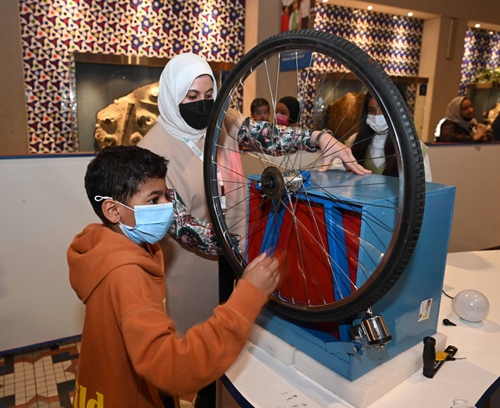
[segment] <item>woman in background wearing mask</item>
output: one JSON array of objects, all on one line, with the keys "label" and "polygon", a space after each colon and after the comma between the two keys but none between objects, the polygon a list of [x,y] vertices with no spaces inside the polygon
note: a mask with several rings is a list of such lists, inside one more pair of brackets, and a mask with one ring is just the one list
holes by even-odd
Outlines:
[{"label": "woman in background wearing mask", "polygon": [[[381,110],[377,102],[371,94],[367,93],[364,99],[358,133],[352,136],[346,141],[346,145],[350,147],[355,158],[366,168],[370,170],[375,174],[381,174],[389,176],[398,176],[398,171],[397,164],[393,142],[389,136],[388,126]],[[425,178],[428,182],[432,181],[429,159],[427,153],[428,147],[420,141],[424,160],[425,174]]]},{"label": "woman in background wearing mask", "polygon": [[297,99],[291,96],[286,96],[279,100],[276,106],[276,111],[275,120],[278,125],[289,125],[293,126],[298,124],[299,120],[300,110],[300,105]]}]

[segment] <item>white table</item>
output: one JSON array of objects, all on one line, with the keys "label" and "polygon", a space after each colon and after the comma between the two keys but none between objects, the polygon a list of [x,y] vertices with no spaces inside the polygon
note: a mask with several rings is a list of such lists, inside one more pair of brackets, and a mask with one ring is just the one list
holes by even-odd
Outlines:
[{"label": "white table", "polygon": [[[485,321],[478,323],[469,323],[461,320],[452,310],[452,300],[444,295],[441,302],[438,332],[447,336],[447,345],[453,345],[458,348],[457,358],[465,357],[465,359],[445,362],[432,380],[423,376],[421,369],[372,404],[370,408],[404,407],[409,408],[451,407],[454,399],[459,397],[464,398],[474,405],[500,375],[500,300],[497,293],[500,288],[500,251],[479,251],[475,252],[452,253],[448,255],[443,289],[448,295],[454,296],[463,289],[475,289],[481,291],[490,301],[490,312]],[[311,380],[290,366],[283,364],[248,341],[245,348],[231,368],[226,373],[226,386],[221,386],[220,406],[226,408],[240,405],[258,407],[351,407],[353,406]],[[458,326],[444,326],[441,321],[446,317]],[[237,399],[239,404],[235,404],[229,394]]]}]

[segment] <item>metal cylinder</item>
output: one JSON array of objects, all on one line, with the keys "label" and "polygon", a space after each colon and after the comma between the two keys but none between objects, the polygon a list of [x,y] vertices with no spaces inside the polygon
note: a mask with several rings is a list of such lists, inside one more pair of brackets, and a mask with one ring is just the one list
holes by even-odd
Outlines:
[{"label": "metal cylinder", "polygon": [[368,344],[372,346],[384,344],[392,340],[392,336],[391,336],[383,318],[379,315],[367,315],[361,322],[361,326],[368,340]]}]

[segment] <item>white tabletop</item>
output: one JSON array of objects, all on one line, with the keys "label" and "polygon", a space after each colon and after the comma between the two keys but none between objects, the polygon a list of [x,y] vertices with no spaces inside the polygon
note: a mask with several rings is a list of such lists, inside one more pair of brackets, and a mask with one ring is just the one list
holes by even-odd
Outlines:
[{"label": "white tabletop", "polygon": [[[426,378],[418,371],[372,404],[369,408],[383,408],[401,406],[406,408],[439,407],[451,407],[454,398],[464,398],[473,404],[477,402],[490,385],[500,376],[500,300],[495,296],[500,286],[500,251],[479,251],[448,254],[443,290],[452,297],[465,289],[475,289],[483,293],[490,301],[490,312],[486,319],[479,323],[469,323],[461,320],[452,310],[452,300],[444,295],[441,301],[439,321],[437,331],[447,336],[447,345],[453,345],[458,348],[457,358],[466,358],[444,363],[433,379]],[[235,363],[226,373],[227,377],[245,400],[254,407],[278,407],[282,408],[295,406],[320,407],[351,407],[351,405],[294,369],[281,363],[248,341],[247,345]],[[457,326],[446,326],[441,323],[444,318],[451,320]]]},{"label": "white tabletop", "polygon": [[[460,320],[452,309],[452,300],[443,296],[441,302],[438,331],[448,336],[448,344],[452,344],[458,348],[458,355],[466,357],[469,362],[500,376],[500,352],[498,348],[500,341],[500,297],[497,297],[500,286],[500,250],[490,251],[466,252],[448,254],[446,266],[443,290],[450,296],[454,296],[464,289],[475,289],[481,292],[488,298],[490,305],[490,312],[486,319],[479,323],[470,323]],[[446,317],[458,326],[444,326],[441,321]]]}]

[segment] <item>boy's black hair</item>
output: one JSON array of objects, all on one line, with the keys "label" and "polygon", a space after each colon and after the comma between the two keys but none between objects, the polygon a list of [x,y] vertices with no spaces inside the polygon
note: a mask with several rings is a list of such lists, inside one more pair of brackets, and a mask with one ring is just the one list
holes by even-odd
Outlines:
[{"label": "boy's black hair", "polygon": [[251,113],[253,114],[257,108],[262,106],[266,106],[269,108],[270,106],[267,100],[263,98],[257,98],[253,100],[251,104]]},{"label": "boy's black hair", "polygon": [[168,160],[148,150],[135,146],[110,146],[103,148],[88,165],[85,177],[85,187],[88,198],[95,212],[105,225],[110,224],[102,212],[102,201],[96,201],[94,196],[108,196],[125,204],[134,196],[148,179],[164,179],[166,175]]}]

